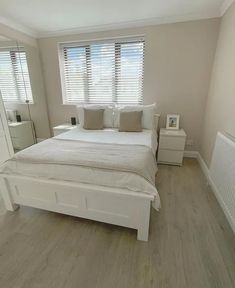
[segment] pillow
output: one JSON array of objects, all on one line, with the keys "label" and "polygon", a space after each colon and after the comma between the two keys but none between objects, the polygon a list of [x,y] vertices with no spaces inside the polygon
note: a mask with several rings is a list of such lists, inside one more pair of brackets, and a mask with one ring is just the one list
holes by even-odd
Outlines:
[{"label": "pillow", "polygon": [[142,105],[124,106],[116,107],[114,110],[114,127],[118,129],[119,125],[120,119],[119,121],[120,112],[140,111],[143,111],[142,120],[142,128],[144,129],[148,129],[152,130],[156,129],[154,120],[154,116],[156,112],[156,104],[153,104],[149,105]]},{"label": "pillow", "polygon": [[130,112],[120,112],[119,120],[120,118],[119,131],[122,132],[141,132],[142,130],[142,123],[141,123],[143,111],[132,111]]},{"label": "pillow", "polygon": [[104,109],[104,115],[103,124],[104,128],[112,128],[113,126],[113,107],[109,105],[100,105],[91,104],[87,105],[81,105],[77,106],[77,110],[79,122],[82,128],[84,125],[84,109],[91,109],[95,110],[100,109]]},{"label": "pillow", "polygon": [[104,125],[103,124],[104,113],[104,109],[96,109],[98,110],[92,109],[88,109],[84,108],[84,123],[83,127],[84,129],[95,130],[103,129]]}]

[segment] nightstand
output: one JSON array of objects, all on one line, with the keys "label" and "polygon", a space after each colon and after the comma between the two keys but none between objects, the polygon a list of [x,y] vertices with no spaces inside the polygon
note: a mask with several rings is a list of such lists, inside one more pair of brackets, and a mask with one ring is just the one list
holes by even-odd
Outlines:
[{"label": "nightstand", "polygon": [[21,150],[26,148],[34,144],[35,144],[35,137],[33,127],[33,122],[31,121],[23,121],[21,122],[8,122],[9,131],[11,136],[13,147],[13,148],[17,150]]},{"label": "nightstand", "polygon": [[78,127],[77,125],[73,125],[69,123],[67,123],[57,126],[53,127],[53,135],[56,136],[63,133],[67,132]]},{"label": "nightstand", "polygon": [[158,163],[176,165],[182,166],[184,151],[184,149],[186,141],[186,134],[184,130],[182,129],[178,130],[174,130],[160,129],[160,137],[158,155]]}]

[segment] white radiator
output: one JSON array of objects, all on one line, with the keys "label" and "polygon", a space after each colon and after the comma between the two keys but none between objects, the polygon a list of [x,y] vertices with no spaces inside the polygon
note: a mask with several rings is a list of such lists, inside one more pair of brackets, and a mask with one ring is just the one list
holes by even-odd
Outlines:
[{"label": "white radiator", "polygon": [[209,177],[210,183],[221,205],[235,234],[235,139],[229,135],[218,132],[214,149],[210,169]]}]

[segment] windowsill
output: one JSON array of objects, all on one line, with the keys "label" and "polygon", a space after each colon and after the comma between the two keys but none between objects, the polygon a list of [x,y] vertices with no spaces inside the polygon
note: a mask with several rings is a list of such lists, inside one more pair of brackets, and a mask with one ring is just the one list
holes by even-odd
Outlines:
[{"label": "windowsill", "polygon": [[131,106],[129,105],[133,106],[144,105],[144,103],[117,103],[113,102],[109,103],[86,103],[88,102],[81,103],[83,102],[79,102],[77,103],[63,103],[60,105],[65,106],[72,106],[87,105],[106,105],[115,106],[113,105],[119,106],[117,105],[128,106],[126,105]]},{"label": "windowsill", "polygon": [[32,105],[36,103],[30,102],[30,103],[16,102],[7,102],[3,101],[3,103],[8,105],[12,104],[17,105]]}]

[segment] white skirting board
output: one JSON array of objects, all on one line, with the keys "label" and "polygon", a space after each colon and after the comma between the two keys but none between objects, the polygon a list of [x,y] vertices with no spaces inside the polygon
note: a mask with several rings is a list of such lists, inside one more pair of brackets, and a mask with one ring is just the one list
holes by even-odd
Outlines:
[{"label": "white skirting board", "polygon": [[204,160],[198,151],[198,154],[197,159],[200,166],[205,176],[209,183],[209,169]]},{"label": "white skirting board", "polygon": [[184,157],[189,158],[196,158],[197,160],[198,156],[198,153],[200,152],[196,151],[192,151],[186,150],[184,152]]},{"label": "white skirting board", "polygon": [[208,179],[209,175],[209,169],[203,159],[198,151],[184,151],[184,157],[187,158],[193,158],[197,159],[198,162],[203,172],[207,179]]},{"label": "white skirting board", "polygon": [[225,204],[222,197],[221,196],[218,189],[213,180],[210,174],[210,171],[208,167],[200,154],[201,153],[198,153],[198,157],[197,159],[202,170],[207,180],[219,203],[230,225],[234,233],[235,233],[235,224],[233,219],[229,213]]},{"label": "white skirting board", "polygon": [[214,182],[210,174],[210,171],[204,160],[198,151],[185,151],[184,153],[184,157],[189,158],[196,158],[209,184],[219,203],[233,231],[235,234],[235,225],[234,220],[229,213],[225,204],[221,196],[220,195],[219,191]]}]

